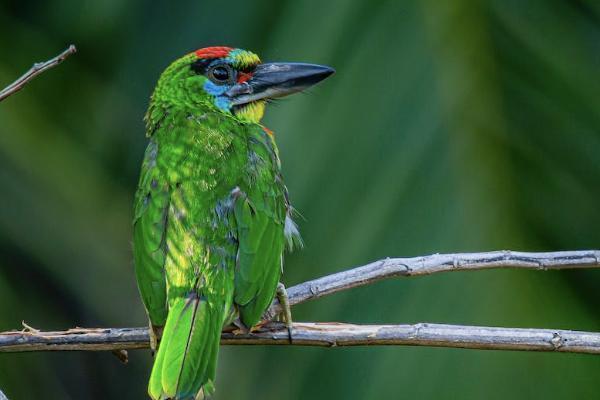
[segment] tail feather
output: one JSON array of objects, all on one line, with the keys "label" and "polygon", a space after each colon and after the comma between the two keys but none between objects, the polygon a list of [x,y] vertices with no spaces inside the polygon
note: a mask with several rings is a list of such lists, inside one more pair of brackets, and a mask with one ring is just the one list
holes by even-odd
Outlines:
[{"label": "tail feather", "polygon": [[170,308],[167,320],[151,376],[148,391],[153,400],[171,399],[176,400],[185,400],[199,398],[204,394],[212,394],[216,367],[216,363],[223,320],[222,312],[215,307],[211,307],[205,299],[195,295],[187,298],[180,298],[175,300]]},{"label": "tail feather", "polygon": [[169,314],[161,338],[159,350],[155,359],[149,383],[148,390],[150,397],[154,400],[159,400],[164,398],[163,394],[162,377],[162,369],[166,353],[166,350],[173,336],[174,328],[180,317],[185,303],[180,301],[176,301],[170,308]]}]

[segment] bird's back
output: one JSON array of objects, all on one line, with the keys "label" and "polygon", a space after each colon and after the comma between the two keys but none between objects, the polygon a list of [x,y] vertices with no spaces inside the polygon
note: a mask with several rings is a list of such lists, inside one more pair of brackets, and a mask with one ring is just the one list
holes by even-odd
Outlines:
[{"label": "bird's back", "polygon": [[[168,371],[164,365],[174,364],[183,370],[185,362],[193,362],[193,347],[189,331],[193,330],[193,318],[181,311],[194,307],[207,310],[203,313],[213,332],[198,340],[207,343],[217,341],[223,324],[227,323],[239,312],[241,321],[251,327],[256,323],[273,297],[281,271],[286,210],[285,188],[280,178],[277,152],[270,134],[256,124],[243,124],[225,116],[213,113],[200,113],[190,109],[176,110],[171,109],[152,133],[146,154],[136,198],[134,229],[134,249],[138,282],[152,325],[166,329],[162,337],[169,337],[169,344],[161,343],[150,385],[151,392],[154,384],[156,393],[168,393],[165,376],[180,374],[179,370]],[[202,382],[211,382],[214,378],[213,361],[207,359]],[[180,313],[177,324],[168,322],[168,316],[174,312]],[[181,387],[180,378],[175,378],[174,391]],[[198,343],[196,352],[208,352]],[[175,325],[185,325],[188,318],[188,330]],[[217,353],[203,356],[215,359]]]}]

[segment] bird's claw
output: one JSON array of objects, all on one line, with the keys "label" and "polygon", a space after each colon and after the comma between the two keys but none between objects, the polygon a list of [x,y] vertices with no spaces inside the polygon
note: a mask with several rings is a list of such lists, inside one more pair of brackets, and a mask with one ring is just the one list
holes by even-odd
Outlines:
[{"label": "bird's claw", "polygon": [[158,347],[163,328],[162,327],[154,326],[150,321],[149,326],[150,347],[152,352],[152,355],[156,354]]},{"label": "bird's claw", "polygon": [[280,314],[283,318],[283,323],[284,321],[288,334],[289,342],[292,343],[292,321],[291,310],[289,302],[289,298],[285,287],[283,283],[279,282],[277,286],[276,294],[282,308],[282,312]]}]

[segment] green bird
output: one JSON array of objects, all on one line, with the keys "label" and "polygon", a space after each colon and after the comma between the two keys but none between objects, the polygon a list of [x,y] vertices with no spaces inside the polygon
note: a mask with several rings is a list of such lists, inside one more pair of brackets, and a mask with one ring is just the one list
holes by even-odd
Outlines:
[{"label": "green bird", "polygon": [[[334,71],[330,67],[300,63],[262,63],[257,55],[246,50],[223,47],[208,47],[188,54],[173,62],[162,74],[152,95],[145,119],[149,143],[144,156],[134,207],[134,257],[137,282],[149,319],[153,350],[157,350],[148,388],[151,399],[201,399],[213,392],[221,329],[232,322],[245,329],[255,326],[278,292],[285,244],[299,243],[298,231],[292,219],[293,212],[282,177],[278,152],[272,132],[260,124],[267,101],[301,91],[330,76]],[[285,317],[287,324],[291,322],[288,308]]]}]

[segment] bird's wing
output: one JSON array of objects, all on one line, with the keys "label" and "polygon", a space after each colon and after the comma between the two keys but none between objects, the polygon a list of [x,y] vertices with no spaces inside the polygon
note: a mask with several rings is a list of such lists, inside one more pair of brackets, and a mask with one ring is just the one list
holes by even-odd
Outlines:
[{"label": "bird's wing", "polygon": [[140,180],[135,197],[134,208],[133,239],[135,270],[140,293],[152,325],[159,326],[164,326],[167,316],[167,297],[164,267],[166,255],[166,228],[170,197],[168,182],[159,173],[156,162],[158,148],[155,142],[151,140],[146,151],[142,167]]},{"label": "bird's wing", "polygon": [[248,327],[255,325],[272,300],[281,274],[284,245],[284,227],[287,207],[284,188],[279,175],[279,162],[274,142],[270,135],[261,130],[256,132],[249,140],[250,175],[252,180],[244,192],[240,190],[235,196],[234,215],[237,227],[238,250],[235,277],[235,292],[234,301],[238,306],[241,321]]}]

